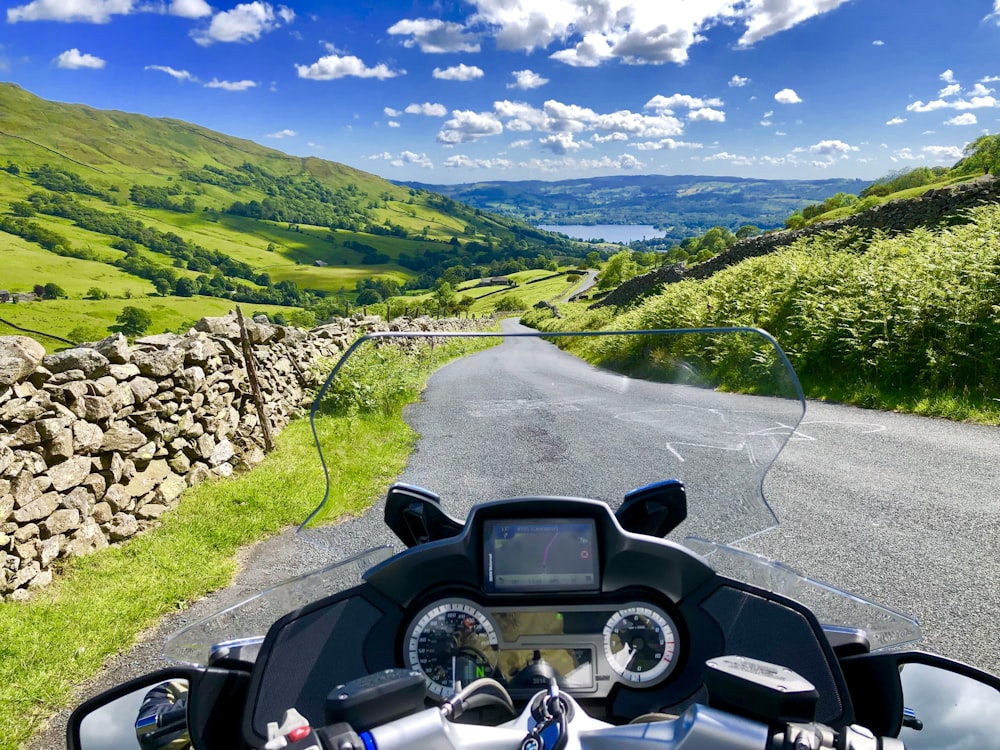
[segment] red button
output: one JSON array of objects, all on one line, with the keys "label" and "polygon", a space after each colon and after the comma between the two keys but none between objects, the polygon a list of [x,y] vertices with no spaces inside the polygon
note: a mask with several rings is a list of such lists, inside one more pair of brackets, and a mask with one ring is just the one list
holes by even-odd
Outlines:
[{"label": "red button", "polygon": [[303,726],[290,731],[287,736],[291,742],[296,742],[308,736],[311,730],[309,726]]}]

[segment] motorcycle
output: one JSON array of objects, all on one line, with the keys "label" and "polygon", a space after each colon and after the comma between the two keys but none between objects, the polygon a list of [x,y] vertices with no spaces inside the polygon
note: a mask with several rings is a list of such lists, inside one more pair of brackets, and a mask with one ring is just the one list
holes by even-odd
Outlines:
[{"label": "motorcycle", "polygon": [[[244,602],[183,628],[168,639],[163,653],[174,665],[110,690],[75,709],[66,732],[69,750],[157,747],[376,750],[407,748],[470,750],[656,749],[957,748],[997,746],[1000,679],[965,664],[911,648],[921,637],[916,620],[739,548],[778,524],[763,494],[764,476],[805,415],[805,399],[789,360],[772,336],[756,329],[541,333],[506,322],[501,333],[375,333],[357,340],[334,366],[310,412],[328,494],[299,530],[304,557],[339,560],[261,592]],[[331,487],[322,449],[323,429],[415,394],[421,370],[435,370],[418,399],[405,408],[405,420],[421,436],[401,477],[388,488],[379,525],[372,510],[354,529],[326,523]],[[180,684],[186,693],[156,708],[151,692]],[[349,544],[381,535],[390,543],[355,553]]]}]

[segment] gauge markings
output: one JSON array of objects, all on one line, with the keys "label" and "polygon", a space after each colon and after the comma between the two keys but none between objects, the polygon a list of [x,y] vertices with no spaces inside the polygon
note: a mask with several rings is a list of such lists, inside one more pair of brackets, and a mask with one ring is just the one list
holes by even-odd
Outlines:
[{"label": "gauge markings", "polygon": [[638,605],[619,609],[608,620],[603,630],[605,654],[610,667],[626,681],[635,684],[649,683],[663,678],[671,671],[677,660],[677,631],[672,621],[666,613],[652,606]]}]

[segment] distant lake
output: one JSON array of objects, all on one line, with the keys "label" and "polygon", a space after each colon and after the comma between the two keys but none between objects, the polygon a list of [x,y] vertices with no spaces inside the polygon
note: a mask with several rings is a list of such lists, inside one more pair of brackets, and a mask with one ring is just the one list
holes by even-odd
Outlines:
[{"label": "distant lake", "polygon": [[539,225],[538,228],[546,231],[559,232],[580,240],[602,239],[608,242],[627,244],[633,241],[665,236],[665,232],[661,231],[650,225]]}]

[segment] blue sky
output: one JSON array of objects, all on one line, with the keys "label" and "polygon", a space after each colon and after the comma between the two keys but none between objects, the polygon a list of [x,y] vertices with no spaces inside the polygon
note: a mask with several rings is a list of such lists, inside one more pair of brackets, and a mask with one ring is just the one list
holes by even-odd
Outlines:
[{"label": "blue sky", "polygon": [[982,134],[1000,132],[1000,0],[410,0],[211,4],[202,0],[17,0],[3,3],[0,27],[0,80],[12,81],[43,98],[185,120],[298,155],[316,155],[394,179],[444,183],[500,179],[556,179],[618,174],[704,174],[770,178],[878,177],[902,168],[954,164],[965,144]]}]

